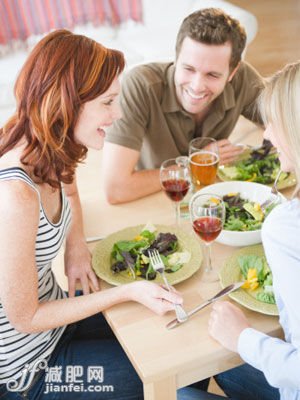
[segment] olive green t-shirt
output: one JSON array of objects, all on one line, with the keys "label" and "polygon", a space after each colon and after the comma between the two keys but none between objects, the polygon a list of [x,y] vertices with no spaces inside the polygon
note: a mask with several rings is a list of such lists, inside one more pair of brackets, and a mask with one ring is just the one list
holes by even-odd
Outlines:
[{"label": "olive green t-shirt", "polygon": [[253,68],[247,63],[243,62],[231,81],[227,83],[223,92],[214,102],[200,129],[196,129],[196,123],[191,114],[187,113],[177,101],[174,82],[174,75],[175,67],[173,63],[154,63],[138,66],[127,73],[123,79],[120,100],[122,112],[122,118],[114,122],[113,126],[108,130],[106,141],[140,151],[140,157],[137,167],[139,169],[146,169],[159,168],[164,160],[182,155],[187,155],[189,143],[196,136],[210,136],[218,140],[229,137],[240,115],[256,123],[261,123],[255,104],[256,99],[263,86],[263,80]]}]

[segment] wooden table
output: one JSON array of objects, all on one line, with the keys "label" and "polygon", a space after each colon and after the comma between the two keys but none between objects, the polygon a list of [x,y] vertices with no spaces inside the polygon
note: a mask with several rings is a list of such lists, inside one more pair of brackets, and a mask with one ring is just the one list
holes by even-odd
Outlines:
[{"label": "wooden table", "polygon": [[[144,395],[146,400],[176,400],[176,389],[237,366],[243,362],[238,355],[225,349],[209,336],[207,329],[210,307],[203,310],[186,323],[177,328],[170,331],[166,329],[166,324],[175,317],[173,312],[161,317],[154,315],[151,311],[136,303],[126,303],[110,309],[105,312],[105,316],[144,384]],[[150,221],[153,223],[172,224],[174,220],[174,211],[170,202],[162,192],[140,200],[122,205],[112,206],[106,203],[100,189],[94,188],[99,191],[93,198],[83,191],[84,215],[85,226],[87,236],[106,235],[128,226],[132,226]],[[184,307],[189,310],[214,294],[220,289],[220,283],[202,283],[202,272],[201,268],[194,276],[175,287],[184,295]],[[253,312],[241,307],[249,319],[253,327],[274,336],[281,336],[281,331],[277,317],[268,316]],[[213,248],[213,262],[215,266],[221,267],[224,261],[236,248],[214,243]],[[110,286],[103,281],[103,289]],[[291,190],[287,190],[284,194],[288,195]]]}]

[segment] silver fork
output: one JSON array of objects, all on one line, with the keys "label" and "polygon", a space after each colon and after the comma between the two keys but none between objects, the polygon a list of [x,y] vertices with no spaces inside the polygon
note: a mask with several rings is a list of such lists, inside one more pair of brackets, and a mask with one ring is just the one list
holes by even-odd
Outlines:
[{"label": "silver fork", "polygon": [[266,209],[271,205],[276,202],[279,196],[279,192],[277,188],[277,184],[282,171],[280,169],[271,188],[271,196],[265,201],[260,205],[261,209],[265,212]]},{"label": "silver fork", "polygon": [[[172,288],[168,282],[164,272],[165,267],[163,262],[158,251],[154,249],[155,250],[149,250],[148,253],[153,269],[159,273],[161,275],[166,286],[169,291],[172,291]],[[187,320],[188,319],[188,315],[187,314],[181,305],[177,304],[175,304],[175,309],[176,317],[179,322],[183,322]]]}]

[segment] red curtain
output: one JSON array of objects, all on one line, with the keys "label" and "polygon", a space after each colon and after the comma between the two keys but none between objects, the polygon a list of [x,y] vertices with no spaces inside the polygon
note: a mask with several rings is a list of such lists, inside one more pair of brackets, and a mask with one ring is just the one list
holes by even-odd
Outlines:
[{"label": "red curtain", "polygon": [[66,28],[72,28],[76,25],[81,25],[89,22],[96,26],[107,24],[115,26],[130,19],[138,22],[142,22],[142,0],[0,0],[0,44],[6,45],[16,40],[26,40],[29,36],[43,34],[53,29]]}]

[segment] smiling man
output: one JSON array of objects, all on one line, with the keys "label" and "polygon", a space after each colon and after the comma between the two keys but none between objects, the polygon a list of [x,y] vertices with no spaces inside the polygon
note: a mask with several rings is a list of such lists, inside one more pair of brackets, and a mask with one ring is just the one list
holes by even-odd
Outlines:
[{"label": "smiling man", "polygon": [[123,117],[108,130],[103,157],[103,178],[108,201],[114,204],[133,200],[150,194],[160,190],[159,167],[164,160],[182,155],[187,155],[189,142],[195,137],[208,136],[213,137],[218,141],[220,156],[220,163],[226,163],[234,160],[242,151],[240,146],[235,146],[227,139],[232,131],[240,115],[256,123],[261,123],[255,104],[257,98],[263,86],[263,80],[251,66],[240,60],[246,41],[245,29],[237,21],[218,9],[209,8],[197,11],[185,18],[178,33],[176,45],[176,63],[153,63],[139,66],[131,70],[124,78],[122,83],[121,106]]}]

